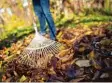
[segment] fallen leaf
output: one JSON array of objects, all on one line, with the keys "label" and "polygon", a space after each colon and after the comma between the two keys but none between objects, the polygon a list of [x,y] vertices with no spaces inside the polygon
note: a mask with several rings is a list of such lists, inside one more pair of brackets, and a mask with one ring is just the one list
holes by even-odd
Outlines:
[{"label": "fallen leaf", "polygon": [[77,78],[70,81],[71,82],[79,82],[85,79],[83,78]]},{"label": "fallen leaf", "polygon": [[24,82],[27,78],[23,75],[20,79],[19,81],[22,82]]},{"label": "fallen leaf", "polygon": [[3,83],[6,79],[6,76],[4,74],[2,77],[2,81]]},{"label": "fallen leaf", "polygon": [[88,60],[78,60],[74,63],[80,67],[90,67],[91,65],[90,66],[90,61]]}]

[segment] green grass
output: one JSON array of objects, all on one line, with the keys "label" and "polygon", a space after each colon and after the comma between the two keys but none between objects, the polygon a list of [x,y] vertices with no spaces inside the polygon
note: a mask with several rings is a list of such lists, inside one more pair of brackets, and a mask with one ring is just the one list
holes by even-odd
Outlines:
[{"label": "green grass", "polygon": [[80,16],[78,16],[74,15],[74,18],[67,20],[69,19],[63,18],[61,20],[57,20],[56,25],[57,26],[63,27],[61,26],[70,27],[74,27],[79,24],[83,23],[88,24],[89,23],[93,23],[94,25],[94,22],[112,22],[112,16],[109,16],[96,14],[96,15]]}]

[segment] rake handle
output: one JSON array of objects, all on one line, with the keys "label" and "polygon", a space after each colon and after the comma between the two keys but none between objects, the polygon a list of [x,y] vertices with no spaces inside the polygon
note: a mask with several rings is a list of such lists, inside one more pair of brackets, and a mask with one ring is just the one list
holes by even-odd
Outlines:
[{"label": "rake handle", "polygon": [[38,35],[40,35],[38,31],[36,23],[36,18],[34,14],[33,21],[33,27],[35,31],[36,35],[40,36]]},{"label": "rake handle", "polygon": [[36,23],[34,21],[33,23],[33,27],[35,31],[36,34],[40,34],[39,33],[37,29]]},{"label": "rake handle", "polygon": [[33,27],[35,31],[35,35],[37,39],[38,37],[38,41],[39,40],[43,38],[43,36],[39,34],[36,24],[36,22],[33,22]]}]

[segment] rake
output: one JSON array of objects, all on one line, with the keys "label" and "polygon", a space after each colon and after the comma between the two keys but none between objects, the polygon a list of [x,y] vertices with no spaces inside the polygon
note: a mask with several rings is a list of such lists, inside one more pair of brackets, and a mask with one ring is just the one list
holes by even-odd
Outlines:
[{"label": "rake", "polygon": [[60,52],[60,48],[64,47],[63,46],[62,44],[53,40],[47,38],[39,34],[38,30],[37,29],[36,24],[34,21],[33,26],[35,30],[35,36],[31,42],[22,52],[19,56],[19,62],[21,62],[21,63],[29,66],[35,68],[39,68],[43,67],[45,68],[50,60],[52,56],[53,56],[59,53]]}]

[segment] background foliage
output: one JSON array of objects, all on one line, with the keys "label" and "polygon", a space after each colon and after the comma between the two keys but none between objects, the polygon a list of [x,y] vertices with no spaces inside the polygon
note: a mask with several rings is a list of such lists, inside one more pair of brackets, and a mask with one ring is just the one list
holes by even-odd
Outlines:
[{"label": "background foliage", "polygon": [[[95,21],[111,21],[112,19],[112,1],[110,0],[55,0],[50,0],[51,8],[51,12],[54,18],[55,23],[57,27],[62,27],[66,26],[67,27],[74,27],[76,23],[77,24],[84,23],[90,22],[88,23]],[[17,34],[21,32],[21,35],[24,34],[28,33],[33,31],[34,30],[30,27],[32,24],[32,19],[34,15],[32,4],[32,0],[1,0],[0,7],[0,30],[1,34],[0,38],[2,39],[7,38],[8,35],[13,34]]]}]

